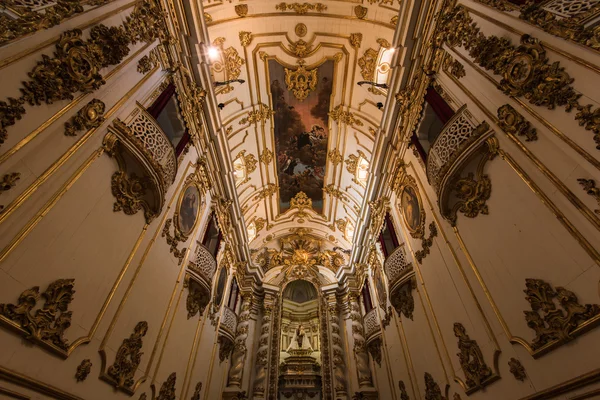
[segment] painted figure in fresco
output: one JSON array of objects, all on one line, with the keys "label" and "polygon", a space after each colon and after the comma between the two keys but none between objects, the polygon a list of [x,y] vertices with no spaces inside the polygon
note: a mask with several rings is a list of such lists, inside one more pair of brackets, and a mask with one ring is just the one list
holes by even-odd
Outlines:
[{"label": "painted figure in fresco", "polygon": [[190,233],[195,224],[199,205],[198,190],[193,186],[186,189],[181,205],[180,210],[180,227],[183,233]]},{"label": "painted figure in fresco", "polygon": [[413,230],[419,229],[420,221],[420,209],[418,200],[415,193],[414,189],[410,187],[406,187],[402,194],[401,204],[406,222],[409,227]]}]

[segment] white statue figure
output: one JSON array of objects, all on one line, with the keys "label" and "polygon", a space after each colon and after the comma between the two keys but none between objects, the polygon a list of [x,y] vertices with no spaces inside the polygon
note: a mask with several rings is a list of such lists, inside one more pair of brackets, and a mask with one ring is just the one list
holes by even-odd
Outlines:
[{"label": "white statue figure", "polygon": [[300,324],[295,331],[294,335],[291,342],[286,351],[288,352],[291,350],[300,349],[313,350],[303,328],[302,324]]}]

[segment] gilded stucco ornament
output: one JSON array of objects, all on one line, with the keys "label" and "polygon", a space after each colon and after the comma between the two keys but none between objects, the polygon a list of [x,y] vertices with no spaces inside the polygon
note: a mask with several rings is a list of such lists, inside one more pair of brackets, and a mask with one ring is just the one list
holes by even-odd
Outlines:
[{"label": "gilded stucco ornament", "polygon": [[299,191],[290,201],[290,210],[298,210],[295,216],[301,217],[305,217],[308,215],[304,210],[312,210],[313,205],[312,204],[312,199],[307,196],[305,192]]},{"label": "gilded stucco ornament", "polygon": [[368,343],[367,345],[367,349],[369,353],[378,366],[381,367],[382,355],[382,343],[381,338],[376,338]]},{"label": "gilded stucco ornament", "polygon": [[272,117],[275,112],[266,105],[262,103],[258,104],[258,109],[254,110],[248,112],[247,116],[239,120],[240,125],[248,124],[256,124],[259,122],[263,122],[268,120]]},{"label": "gilded stucco ornament", "polygon": [[106,374],[100,376],[106,380],[117,388],[133,394],[134,376],[139,366],[143,354],[141,351],[143,344],[142,338],[146,335],[148,328],[148,323],[145,321],[138,322],[129,338],[125,338],[117,351],[114,363],[108,369]]},{"label": "gilded stucco ornament", "polygon": [[196,385],[193,393],[190,400],[200,400],[200,395],[202,388],[202,382],[198,382]]},{"label": "gilded stucco ornament", "polygon": [[458,210],[466,216],[470,218],[475,218],[479,213],[487,215],[489,212],[486,202],[490,197],[491,193],[491,181],[488,175],[482,175],[475,179],[475,176],[471,171],[466,177],[458,179],[455,184],[454,188],[457,198],[460,200]]},{"label": "gilded stucco ornament", "polygon": [[298,23],[295,27],[295,34],[300,37],[304,37],[307,33],[307,28],[305,24],[303,23]]},{"label": "gilded stucco ornament", "polygon": [[178,249],[179,242],[184,242],[187,238],[183,237],[180,232],[176,229],[177,224],[174,224],[173,234],[170,233],[170,229],[173,224],[173,219],[169,217],[165,222],[164,228],[163,228],[161,236],[166,237],[166,241],[169,246],[170,251],[178,260],[178,266],[182,263],[186,252],[186,248]]},{"label": "gilded stucco ornament", "polygon": [[267,199],[268,198],[274,195],[279,189],[279,188],[276,184],[270,183],[263,188],[264,189],[259,190],[255,196],[253,198],[254,201]]},{"label": "gilded stucco ornament", "polygon": [[366,17],[368,10],[368,8],[358,5],[356,6],[355,6],[353,10],[356,17],[360,19],[364,19]]},{"label": "gilded stucco ornament", "polygon": [[85,380],[88,376],[91,371],[92,363],[90,359],[84,359],[77,368],[75,376],[77,382],[81,382]]},{"label": "gilded stucco ornament", "polygon": [[115,201],[113,205],[113,212],[123,211],[127,215],[133,215],[143,209],[145,218],[147,223],[151,222],[156,216],[156,214],[149,205],[144,198],[147,192],[149,179],[145,176],[139,178],[134,172],[130,175],[123,171],[117,171],[112,175],[111,182],[111,187],[112,193],[115,197]]},{"label": "gilded stucco ornament", "polygon": [[518,359],[512,358],[511,358],[508,363],[510,372],[515,378],[516,379],[520,381],[524,381],[527,375],[526,374],[524,366],[521,363]]},{"label": "gilded stucco ornament", "polygon": [[436,224],[432,221],[429,226],[430,235],[426,238],[422,237],[422,249],[416,252],[415,253],[415,258],[421,265],[424,258],[430,253],[430,249],[433,244],[433,238],[437,236],[438,233]]},{"label": "gilded stucco ornament", "polygon": [[[213,46],[220,49],[220,59],[212,62],[211,65],[211,69],[214,74],[224,73],[225,79],[223,80],[231,80],[239,78],[242,67],[245,63],[244,59],[240,57],[238,51],[232,46],[225,48],[224,43],[227,40],[223,37],[217,37],[213,42]],[[218,94],[228,93],[233,90],[234,86],[228,84],[219,90]]]},{"label": "gilded stucco ornament", "polygon": [[219,349],[219,359],[220,363],[224,362],[230,358],[235,346],[233,341],[232,341],[228,338],[222,335],[219,335],[218,339]]},{"label": "gilded stucco ornament", "polygon": [[490,367],[486,364],[482,353],[477,342],[469,337],[464,326],[460,323],[454,323],[454,334],[458,339],[458,343],[459,353],[457,353],[461,367],[466,378],[466,389],[468,395],[488,385],[498,379],[498,375],[494,375]]},{"label": "gilded stucco ornament", "polygon": [[266,148],[265,148],[261,154],[259,155],[259,159],[263,164],[267,165],[271,163],[271,162],[274,158],[274,154],[270,149]]},{"label": "gilded stucco ornament", "polygon": [[[21,174],[17,172],[12,172],[14,173],[8,173],[3,175],[2,179],[0,181],[0,195],[3,193],[8,191],[14,187],[15,187],[17,182],[20,178]],[[4,209],[4,205],[0,205],[0,213]]]},{"label": "gilded stucco ornament", "polygon": [[[301,58],[307,57],[311,53],[313,49],[313,45],[312,44],[301,39],[300,39],[295,42],[291,42],[289,45],[290,50],[296,57]],[[299,63],[303,61],[304,60],[299,60]],[[312,71],[317,71],[316,68]]]},{"label": "gilded stucco ornament", "polygon": [[334,166],[342,162],[343,160],[342,154],[340,152],[337,148],[329,151],[328,156],[329,159]]},{"label": "gilded stucco ornament", "polygon": [[137,67],[137,71],[142,74],[146,74],[152,70],[157,64],[158,66],[158,60],[154,53],[149,54],[151,55],[144,55],[138,62]]},{"label": "gilded stucco ornament", "polygon": [[410,400],[410,398],[407,392],[405,384],[401,379],[398,383],[400,392],[400,399],[403,400]]},{"label": "gilded stucco ornament", "polygon": [[317,68],[308,71],[302,64],[295,71],[284,67],[285,77],[285,81],[288,91],[291,91],[295,98],[301,102],[305,100],[311,92],[315,90],[318,83]]},{"label": "gilded stucco ornament", "polygon": [[241,17],[245,17],[248,13],[248,5],[246,4],[237,4],[239,5],[235,5],[234,9],[237,15]]},{"label": "gilded stucco ornament", "polygon": [[351,33],[349,39],[351,46],[358,49],[361,45],[363,37],[362,33]]},{"label": "gilded stucco ornament", "polygon": [[344,193],[338,188],[333,184],[328,184],[330,185],[326,185],[323,189],[324,193],[325,193],[335,198],[341,199],[346,201],[347,199]]},{"label": "gilded stucco ornament", "polygon": [[99,127],[104,121],[105,103],[97,99],[93,99],[88,103],[66,122],[65,123],[65,136],[76,136],[77,132]]},{"label": "gilded stucco ornament", "polygon": [[524,311],[527,326],[537,334],[530,345],[533,350],[533,356],[536,358],[559,346],[572,340],[586,331],[594,327],[600,323],[600,305],[594,304],[580,304],[575,294],[563,287],[554,287],[540,279],[526,279],[526,287],[524,291],[527,300],[531,306],[531,311]]},{"label": "gilded stucco ornament", "polygon": [[524,136],[526,141],[536,141],[538,138],[536,129],[517,111],[509,104],[505,104],[498,109],[497,114],[499,120],[498,124],[505,132],[520,136]]},{"label": "gilded stucco ornament", "polygon": [[356,125],[357,126],[364,126],[364,123],[355,117],[353,113],[343,110],[343,105],[338,105],[329,113],[329,117],[330,117],[335,121],[341,124],[344,124],[352,126]]},{"label": "gilded stucco ornament", "polygon": [[600,150],[600,108],[594,108],[591,104],[583,105],[578,102],[581,96],[571,85],[574,81],[557,60],[551,63],[546,55],[546,51],[538,40],[528,35],[522,35],[520,45],[515,46],[509,39],[484,35],[469,15],[465,7],[452,0],[439,15],[440,29],[437,36],[437,42],[444,42],[450,47],[464,47],[477,64],[503,77],[498,86],[506,95],[525,98],[532,104],[552,109],[562,105],[567,113],[576,108],[575,120],[587,130],[593,131],[596,147]]},{"label": "gilded stucco ornament", "polygon": [[184,285],[188,290],[188,294],[186,301],[187,319],[190,319],[198,314],[201,318],[210,300],[210,290],[198,282],[187,273],[184,279]]},{"label": "gilded stucco ornament", "polygon": [[293,3],[289,4],[284,2],[281,2],[274,7],[283,12],[287,10],[291,10],[300,15],[306,14],[310,11],[322,12],[327,9],[327,6],[321,3],[309,4],[311,3]]},{"label": "gilded stucco ornament", "polygon": [[157,396],[156,400],[176,400],[176,373],[174,372],[169,375],[169,376],[165,382],[163,382],[160,388],[158,398]]},{"label": "gilded stucco ornament", "polygon": [[251,43],[253,36],[252,38],[252,33],[247,31],[241,31],[240,30],[239,35],[240,42],[243,47],[247,47]]},{"label": "gilded stucco ornament", "polygon": [[432,376],[432,375],[427,372],[426,371],[424,375],[425,381],[425,400],[446,400],[446,397],[443,396],[441,390],[439,386]]},{"label": "gilded stucco ornament", "polygon": [[372,48],[368,48],[365,52],[362,57],[358,58],[358,65],[361,71],[361,75],[363,79],[369,81],[373,81],[375,76],[377,61],[379,55],[379,51]]},{"label": "gilded stucco ornament", "polygon": [[[588,195],[592,196],[596,201],[598,205],[599,207],[600,205],[600,188],[597,188],[596,185],[595,181],[593,179],[589,179],[579,178],[577,180]],[[593,211],[597,214],[600,214],[600,209],[596,209]]]},{"label": "gilded stucco ornament", "polygon": [[447,53],[443,64],[443,68],[456,78],[459,79],[466,76],[466,72],[463,65],[459,61],[455,60]]},{"label": "gilded stucco ornament", "polygon": [[369,230],[373,238],[378,237],[383,227],[383,223],[386,215],[389,209],[389,198],[383,197],[369,202],[369,206],[371,211],[370,222]]},{"label": "gilded stucco ornament", "polygon": [[[21,293],[16,304],[0,304],[0,323],[5,326],[14,330],[21,334],[24,338],[42,346],[66,358],[68,354],[69,345],[67,340],[64,336],[65,331],[70,327],[71,323],[72,312],[68,308],[73,299],[74,291],[74,279],[58,279],[50,284],[44,292],[40,294],[40,290],[38,286],[26,290]],[[44,304],[33,313],[40,298],[44,298]]]},{"label": "gilded stucco ornament", "polygon": [[358,155],[350,154],[348,158],[343,162],[345,162],[347,171],[353,175],[356,175],[358,164],[359,158],[361,158],[366,159],[366,155],[360,150],[356,150]]},{"label": "gilded stucco ornament", "polygon": [[394,308],[399,316],[403,315],[411,320],[415,317],[413,316],[415,305],[413,296],[412,291],[417,288],[416,278],[415,280],[414,276],[406,280],[408,281],[390,294],[390,300]]}]

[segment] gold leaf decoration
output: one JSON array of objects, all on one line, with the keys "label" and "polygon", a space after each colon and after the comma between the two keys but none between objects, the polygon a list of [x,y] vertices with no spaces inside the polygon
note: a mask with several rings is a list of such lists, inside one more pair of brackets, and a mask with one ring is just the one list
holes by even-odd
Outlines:
[{"label": "gold leaf decoration", "polygon": [[379,56],[379,52],[372,48],[367,49],[362,57],[358,59],[358,65],[361,70],[361,75],[364,80],[370,81],[374,80],[377,61]]},{"label": "gold leaf decoration", "polygon": [[398,383],[400,392],[400,399],[403,400],[410,400],[410,399],[406,390],[406,388],[405,384],[401,379]]},{"label": "gold leaf decoration", "polygon": [[262,200],[272,196],[274,194],[279,190],[278,186],[272,183],[268,183],[265,188],[260,190],[255,196],[252,200]]},{"label": "gold leaf decoration", "polygon": [[337,188],[334,184],[328,184],[330,185],[326,185],[323,189],[324,193],[325,193],[333,197],[346,201],[347,199],[343,192]]},{"label": "gold leaf decoration", "polygon": [[328,156],[330,160],[333,165],[336,165],[342,162],[343,160],[343,158],[341,154],[338,149],[334,149],[329,151]]},{"label": "gold leaf decoration", "polygon": [[175,226],[173,235],[171,235],[170,230],[173,220],[170,218],[166,220],[165,225],[162,232],[162,237],[166,237],[166,242],[170,247],[170,251],[178,260],[178,264],[179,266],[182,262],[186,252],[186,248],[178,249],[178,245],[180,242],[184,242],[187,238],[181,235],[181,234]]},{"label": "gold leaf decoration", "polygon": [[132,389],[134,382],[134,376],[139,366],[143,354],[141,351],[143,344],[142,338],[146,335],[148,329],[148,325],[146,321],[139,321],[129,338],[124,339],[117,352],[114,363],[107,369],[107,374],[101,377],[106,380],[115,385],[115,387],[132,393]]},{"label": "gold leaf decoration", "polygon": [[105,104],[101,101],[97,99],[93,99],[81,109],[65,123],[65,136],[75,136],[77,132],[85,129],[86,130],[99,127],[104,121]]},{"label": "gold leaf decoration", "polygon": [[498,124],[504,131],[519,136],[525,136],[525,141],[536,141],[538,138],[536,129],[519,113],[509,104],[505,104],[498,109],[497,114],[499,119]]},{"label": "gold leaf decoration", "polygon": [[[26,290],[21,293],[16,304],[0,304],[0,323],[17,331],[28,340],[41,345],[54,352],[66,358],[69,345],[64,336],[65,331],[70,327],[71,323],[72,312],[68,308],[73,299],[74,291],[74,279],[58,279],[50,284],[44,292],[40,294],[40,290],[38,286]],[[44,299],[44,305],[33,313],[33,311],[41,297]]]},{"label": "gold leaf decoration", "polygon": [[436,223],[432,221],[429,226],[430,233],[428,238],[422,238],[422,249],[415,253],[415,258],[421,265],[424,258],[430,253],[430,249],[433,244],[433,238],[437,236],[437,228]]},{"label": "gold leaf decoration", "polygon": [[194,391],[190,400],[200,400],[200,395],[202,387],[202,382],[198,382],[196,386],[195,387]]},{"label": "gold leaf decoration", "polygon": [[533,357],[537,357],[573,339],[596,325],[600,322],[600,305],[594,304],[580,304],[575,294],[563,287],[554,288],[546,282],[540,279],[526,279],[526,287],[524,291],[527,300],[531,306],[531,311],[524,311],[528,327],[535,331],[536,336],[531,344],[531,347],[534,351]]},{"label": "gold leaf decoration", "polygon": [[252,35],[252,33],[247,31],[241,31],[240,30],[239,35],[240,42],[243,47],[247,47],[251,42],[253,38]]},{"label": "gold leaf decoration", "polygon": [[172,372],[164,383],[161,386],[157,400],[176,400],[176,387],[175,389],[176,381],[176,372]]},{"label": "gold leaf decoration", "polygon": [[307,33],[307,28],[305,24],[303,23],[298,23],[295,28],[295,32],[297,36],[302,37],[304,37]]},{"label": "gold leaf decoration", "polygon": [[357,18],[362,19],[363,19],[366,17],[368,10],[368,8],[358,5],[353,8],[354,12]]},{"label": "gold leaf decoration", "polygon": [[516,379],[520,381],[524,381],[527,375],[526,374],[525,369],[519,360],[514,358],[511,358],[508,363],[510,372],[512,373],[515,378]]},{"label": "gold leaf decoration", "polygon": [[390,293],[390,300],[394,308],[399,316],[403,315],[407,318],[413,320],[413,316],[415,304],[412,292],[417,287],[416,280],[412,276],[407,282],[403,284],[397,289]]},{"label": "gold leaf decoration", "polygon": [[398,16],[396,15],[397,16],[393,16],[390,21],[390,24],[394,26],[397,26],[398,22]]},{"label": "gold leaf decoration", "polygon": [[373,237],[378,237],[381,231],[385,217],[389,209],[389,198],[385,197],[380,198],[369,202],[369,206],[371,210],[371,214],[370,219],[371,220],[369,229]]},{"label": "gold leaf decoration", "polygon": [[213,19],[211,15],[209,13],[205,12],[203,13],[205,21],[205,22],[209,23],[213,21]]},{"label": "gold leaf decoration", "polygon": [[284,68],[285,74],[285,82],[288,90],[291,91],[296,99],[302,102],[307,98],[310,92],[315,90],[318,82],[317,69],[306,70],[304,66],[300,66],[295,70],[291,70],[287,68]]},{"label": "gold leaf decoration", "polygon": [[116,200],[113,206],[113,212],[123,211],[127,215],[133,215],[143,209],[146,222],[149,223],[156,217],[156,213],[144,198],[148,190],[150,184],[150,180],[147,176],[139,177],[134,173],[128,174],[124,171],[119,170],[112,175],[111,180],[111,190]]},{"label": "gold leaf decoration", "polygon": [[187,318],[188,320],[198,314],[201,318],[210,300],[210,291],[206,289],[205,285],[198,283],[190,274],[186,274],[184,281],[184,287],[187,287],[188,291],[188,295],[186,299],[186,310],[188,311]]},{"label": "gold leaf decoration", "polygon": [[426,371],[424,375],[425,379],[425,400],[445,400],[447,399],[443,396],[440,388],[433,378],[432,375],[427,372]]},{"label": "gold leaf decoration", "polygon": [[214,61],[210,68],[217,72],[225,71],[225,75],[227,80],[239,78],[241,71],[241,66],[245,64],[245,62],[239,55],[236,49],[231,46],[227,48],[224,47],[224,42],[227,40],[223,37],[218,37],[213,42],[213,46],[217,47],[221,50],[220,53],[223,61]]},{"label": "gold leaf decoration", "polygon": [[[298,40],[298,41],[290,43],[289,46],[290,50],[296,57],[303,58],[309,55],[313,48],[312,44],[308,43],[301,39]],[[317,69],[316,68],[312,71],[316,71]]]},{"label": "gold leaf decoration", "polygon": [[[0,195],[4,192],[6,192],[16,186],[16,182],[20,179],[21,174],[17,172],[15,172],[11,173],[5,174],[0,182]],[[0,204],[0,213],[3,209],[4,211],[4,206]]]},{"label": "gold leaf decoration", "polygon": [[138,61],[137,70],[140,73],[145,74],[151,71],[158,63],[157,57],[153,56],[154,52],[149,55],[145,55]]},{"label": "gold leaf decoration", "polygon": [[245,123],[255,124],[262,121],[263,122],[271,118],[275,112],[270,109],[269,107],[262,103],[260,103],[257,110],[249,111],[246,117],[242,118],[240,121],[240,125],[247,124]]},{"label": "gold leaf decoration", "polygon": [[350,36],[349,41],[352,47],[356,48],[360,48],[363,37],[362,33],[351,33]]},{"label": "gold leaf decoration", "polygon": [[265,148],[259,157],[259,160],[266,165],[270,164],[273,159],[273,155],[274,156],[272,151],[266,148]]},{"label": "gold leaf decoration", "polygon": [[[600,189],[596,187],[596,182],[592,179],[587,179],[579,178],[577,180],[589,196],[593,196],[600,207]],[[596,214],[600,214],[600,209],[593,210]]]},{"label": "gold leaf decoration", "polygon": [[357,126],[364,126],[363,122],[356,118],[353,113],[348,111],[344,111],[342,105],[338,105],[329,113],[329,117],[330,117],[335,121],[341,124],[343,123],[352,126],[356,125]]},{"label": "gold leaf decoration", "polygon": [[482,388],[496,380],[498,377],[493,375],[493,372],[485,362],[483,355],[476,341],[471,339],[462,324],[458,322],[454,324],[454,333],[458,340],[458,347],[460,352],[457,355],[464,374],[466,378],[467,394],[473,393],[474,391]]},{"label": "gold leaf decoration", "polygon": [[85,380],[88,376],[91,371],[92,363],[90,359],[84,359],[77,368],[76,375],[75,374],[76,380],[77,382],[81,382]]},{"label": "gold leaf decoration", "polygon": [[290,199],[290,209],[298,209],[297,217],[305,217],[307,214],[303,211],[306,209],[312,209],[312,199],[307,196],[305,192],[299,191],[294,197]]},{"label": "gold leaf decoration", "polygon": [[235,5],[234,9],[237,15],[241,17],[245,17],[247,15],[248,11],[248,5],[246,4],[238,4],[240,5]]},{"label": "gold leaf decoration", "polygon": [[308,11],[313,11],[322,12],[327,9],[327,6],[321,3],[309,4],[311,3],[296,3],[288,4],[284,2],[281,2],[274,7],[278,10],[280,10],[283,12],[287,10],[292,10],[298,14],[302,15],[308,13]]}]

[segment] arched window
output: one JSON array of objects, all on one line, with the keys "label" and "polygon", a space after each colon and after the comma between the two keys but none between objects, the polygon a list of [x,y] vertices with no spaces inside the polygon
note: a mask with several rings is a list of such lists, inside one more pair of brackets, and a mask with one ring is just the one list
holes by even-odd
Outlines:
[{"label": "arched window", "polygon": [[389,213],[385,215],[384,225],[381,233],[380,234],[379,239],[383,253],[386,258],[393,252],[395,248],[399,246],[399,242]]}]

